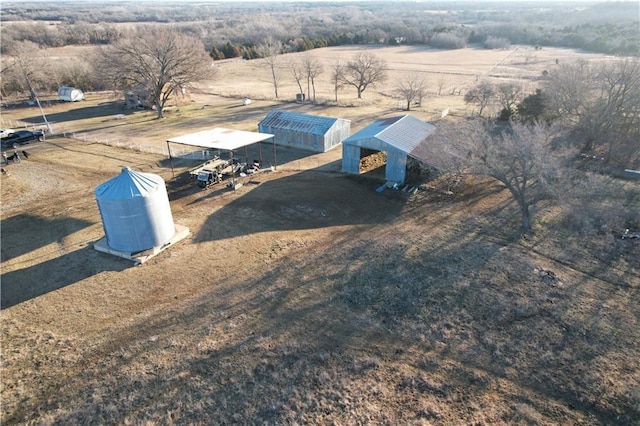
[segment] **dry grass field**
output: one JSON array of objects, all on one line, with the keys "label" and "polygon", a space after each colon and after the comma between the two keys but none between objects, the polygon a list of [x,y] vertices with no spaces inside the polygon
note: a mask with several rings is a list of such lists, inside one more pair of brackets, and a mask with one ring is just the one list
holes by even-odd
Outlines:
[{"label": "dry grass field", "polygon": [[[445,81],[443,95],[433,95],[411,115],[434,122],[447,107],[454,117],[470,113],[457,92],[481,78],[515,79],[532,85],[542,70],[581,54],[559,49],[514,48],[507,51],[435,51],[396,47],[376,49],[393,71],[387,84],[365,92],[362,101],[345,90],[335,105],[329,83],[318,88],[319,105],[294,103],[295,84],[283,84],[281,100],[273,100],[265,70],[252,61],[223,64],[218,77],[167,111],[167,117],[159,122],[152,111],[122,111],[121,100],[108,93],[92,94],[76,105],[44,101],[44,110],[58,134],[28,146],[29,159],[7,167],[9,174],[1,177],[2,347],[1,414],[2,424],[389,424],[640,425],[640,241],[619,239],[620,229],[595,229],[588,233],[570,231],[553,203],[537,206],[534,236],[524,238],[518,231],[518,210],[506,192],[490,180],[468,178],[451,196],[437,179],[409,199],[391,191],[377,193],[377,171],[357,177],[340,174],[340,149],[315,155],[279,148],[277,170],[256,175],[234,192],[220,186],[201,191],[185,176],[191,162],[181,161],[172,174],[166,155],[166,138],[213,127],[253,130],[270,109],[279,108],[350,119],[353,133],[375,118],[403,114],[398,100],[391,97],[393,79],[406,69],[427,73],[435,88],[439,77]],[[93,250],[93,244],[104,235],[93,189],[117,174],[122,166],[158,174],[166,179],[174,221],[191,229],[191,236],[140,266]],[[2,109],[2,124],[41,123],[38,108],[12,105]],[[314,50],[319,57],[352,56],[354,47]],[[640,207],[640,197],[608,200],[612,209]],[[251,106],[239,106],[243,97],[255,99]]]}]

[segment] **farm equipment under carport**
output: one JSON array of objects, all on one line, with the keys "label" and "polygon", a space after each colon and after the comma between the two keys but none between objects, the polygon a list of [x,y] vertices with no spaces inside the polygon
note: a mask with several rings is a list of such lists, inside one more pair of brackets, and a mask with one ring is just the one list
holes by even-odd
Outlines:
[{"label": "farm equipment under carport", "polygon": [[225,179],[230,179],[229,187],[236,187],[242,185],[236,182],[236,177],[243,177],[260,171],[260,164],[257,159],[250,165],[235,158],[227,159],[221,159],[217,156],[190,171],[190,178],[196,181],[199,187],[204,188],[208,188],[213,185],[221,182]]},{"label": "farm equipment under carport", "polygon": [[217,157],[206,162],[194,169],[190,171],[190,178],[196,180],[199,187],[203,188],[207,188],[222,181],[223,172],[230,164],[230,160],[224,160]]},{"label": "farm equipment under carport", "polygon": [[199,187],[203,188],[207,188],[222,181],[222,176],[217,170],[203,169],[198,173],[197,179],[197,183]]}]

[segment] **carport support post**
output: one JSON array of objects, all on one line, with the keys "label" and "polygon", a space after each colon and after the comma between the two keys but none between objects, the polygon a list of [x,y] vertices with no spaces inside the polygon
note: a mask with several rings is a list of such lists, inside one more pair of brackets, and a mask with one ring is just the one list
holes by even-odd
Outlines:
[{"label": "carport support post", "polygon": [[172,173],[173,178],[175,178],[174,168],[173,161],[171,153],[169,141],[167,141],[167,145],[169,156],[170,163],[171,167]]},{"label": "carport support post", "polygon": [[230,153],[230,159],[232,174],[232,187],[234,191],[236,190],[235,181],[235,169],[233,161],[233,150],[231,150]]},{"label": "carport support post", "polygon": [[273,143],[274,151],[274,169],[277,169],[277,165],[276,150],[276,146],[275,139],[272,139]]}]

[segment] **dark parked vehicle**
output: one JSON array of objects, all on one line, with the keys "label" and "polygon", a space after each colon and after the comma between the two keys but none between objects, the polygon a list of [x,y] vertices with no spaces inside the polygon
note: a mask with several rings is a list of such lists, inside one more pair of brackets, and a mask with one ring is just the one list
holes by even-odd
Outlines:
[{"label": "dark parked vehicle", "polygon": [[9,147],[18,148],[22,144],[26,144],[32,141],[44,141],[44,133],[38,130],[36,131],[20,130],[16,131],[8,136],[1,139],[1,144],[3,148],[11,148]]}]

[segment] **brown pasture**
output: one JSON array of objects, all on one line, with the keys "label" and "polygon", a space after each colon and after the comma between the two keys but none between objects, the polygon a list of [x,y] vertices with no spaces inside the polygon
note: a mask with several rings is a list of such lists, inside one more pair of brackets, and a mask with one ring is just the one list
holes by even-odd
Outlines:
[{"label": "brown pasture", "polygon": [[[254,176],[235,192],[221,186],[201,191],[184,174],[194,163],[180,161],[172,173],[166,154],[166,138],[213,127],[253,130],[270,109],[278,108],[350,119],[354,133],[375,118],[406,113],[393,93],[394,81],[407,72],[425,73],[432,95],[411,114],[436,123],[445,108],[456,118],[472,112],[459,95],[480,79],[515,80],[532,89],[544,69],[578,57],[599,60],[604,57],[559,49],[520,47],[502,51],[467,49],[449,52],[410,47],[371,48],[389,63],[389,79],[359,99],[346,87],[334,103],[327,69],[318,88],[318,104],[294,103],[296,88],[291,78],[283,78],[281,99],[274,100],[267,72],[258,61],[224,63],[215,81],[198,83],[198,88],[169,108],[165,120],[156,120],[153,111],[123,111],[120,97],[107,93],[89,93],[85,102],[64,105],[43,97],[43,108],[56,134],[26,147],[30,159],[9,165],[1,178],[2,346],[2,424],[634,424],[640,416],[640,331],[638,314],[640,279],[640,247],[635,240],[621,240],[613,229],[578,235],[566,229],[554,204],[540,205],[536,210],[535,236],[524,238],[519,234],[517,209],[506,192],[490,180],[469,178],[451,194],[445,181],[429,180],[414,197],[374,190],[380,183],[377,171],[357,177],[340,174],[340,148],[314,156],[289,149],[278,150],[277,170]],[[96,186],[116,175],[123,166],[163,176],[167,183],[174,221],[191,229],[191,236],[140,266],[93,250],[93,244],[104,235],[93,192]],[[2,125],[42,125],[39,108],[12,103],[2,108]],[[311,53],[329,62],[339,56],[346,59],[365,47],[322,48]],[[73,48],[48,53],[59,58],[74,56]],[[245,96],[255,101],[246,107],[239,104]]]}]

